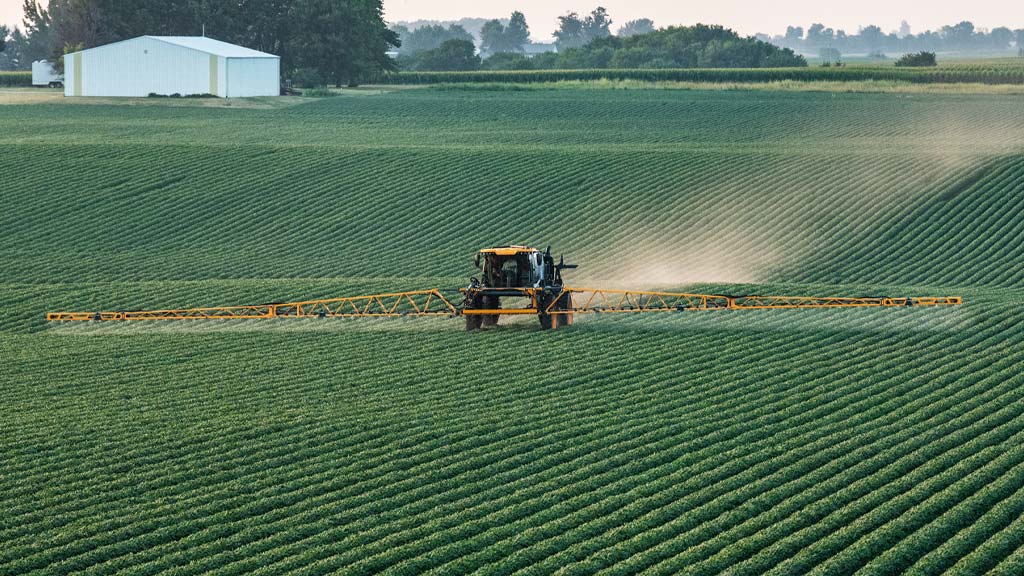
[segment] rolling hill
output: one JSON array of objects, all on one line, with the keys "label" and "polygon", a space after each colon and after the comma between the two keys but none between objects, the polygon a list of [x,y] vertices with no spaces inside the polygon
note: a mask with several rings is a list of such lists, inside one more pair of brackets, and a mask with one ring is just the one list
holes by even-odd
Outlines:
[{"label": "rolling hill", "polygon": [[[286,107],[180,106],[148,102],[0,106],[0,256],[5,264],[0,289],[0,573],[462,573],[815,573],[1018,574],[1024,561],[1023,332],[1024,123],[1019,96],[582,89],[460,89],[448,87],[306,101]],[[467,335],[457,320],[290,320],[229,323],[45,325],[46,310],[238,304],[465,284],[476,248],[513,242],[552,246],[580,265],[572,281],[609,286],[683,288],[743,293],[963,295],[962,308],[707,313],[582,319],[571,331],[539,332],[531,320]]]}]

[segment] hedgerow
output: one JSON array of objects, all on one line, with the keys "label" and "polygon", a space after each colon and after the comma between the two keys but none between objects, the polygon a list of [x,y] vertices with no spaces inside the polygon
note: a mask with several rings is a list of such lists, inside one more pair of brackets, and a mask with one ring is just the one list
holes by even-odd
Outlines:
[{"label": "hedgerow", "polygon": [[971,83],[994,84],[1024,84],[1024,66],[1008,67],[991,66],[987,67],[951,67],[928,69],[915,69],[888,67],[799,68],[712,69],[619,69],[478,71],[462,72],[396,72],[377,77],[373,82],[383,84],[428,84],[493,82],[512,83],[527,83],[600,80],[630,80],[652,82],[668,82],[754,83],[788,81],[827,81],[831,82],[886,81],[917,83]]}]

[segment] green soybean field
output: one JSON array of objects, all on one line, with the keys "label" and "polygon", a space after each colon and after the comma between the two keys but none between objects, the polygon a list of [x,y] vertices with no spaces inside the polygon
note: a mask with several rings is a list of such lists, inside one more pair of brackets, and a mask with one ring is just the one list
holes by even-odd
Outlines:
[{"label": "green soybean field", "polygon": [[[196,102],[43,99],[0,106],[0,574],[513,574],[1022,574],[1024,561],[1024,99],[1012,94],[855,93],[471,85],[348,91],[338,97]],[[581,315],[570,329],[541,332],[534,317],[467,334],[460,318],[292,319],[228,321],[46,323],[45,312],[255,304],[425,288],[454,289],[467,285],[476,249],[510,243],[547,247],[581,267],[565,272],[569,285],[747,294],[830,296],[963,296],[963,306]]]}]

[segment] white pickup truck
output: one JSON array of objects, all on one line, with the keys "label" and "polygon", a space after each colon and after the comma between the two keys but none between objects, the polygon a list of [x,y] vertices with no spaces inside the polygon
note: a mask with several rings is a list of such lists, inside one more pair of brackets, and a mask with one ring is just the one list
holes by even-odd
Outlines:
[{"label": "white pickup truck", "polygon": [[32,68],[32,82],[33,86],[46,86],[54,88],[63,86],[63,75],[59,74],[54,68],[52,62],[45,60],[33,61]]}]

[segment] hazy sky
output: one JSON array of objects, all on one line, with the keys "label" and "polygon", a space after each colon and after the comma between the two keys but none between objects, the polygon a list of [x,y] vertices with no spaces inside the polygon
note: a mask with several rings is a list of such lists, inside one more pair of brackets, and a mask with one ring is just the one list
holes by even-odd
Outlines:
[{"label": "hazy sky", "polygon": [[[423,19],[445,20],[471,16],[484,17],[506,17],[513,9],[523,11],[530,25],[533,41],[549,41],[558,15],[571,11],[586,13],[598,5],[606,6],[614,21],[613,30],[627,20],[645,17],[653,19],[657,26],[703,22],[726,25],[746,35],[761,32],[775,34],[782,33],[788,24],[808,25],[817,22],[852,33],[861,25],[874,23],[889,31],[897,29],[901,20],[906,19],[917,32],[964,20],[971,20],[976,26],[990,28],[1003,25],[1013,28],[1024,28],[1024,6],[1017,0],[973,0],[969,2],[942,0],[850,0],[829,2],[824,0],[707,0],[701,1],[637,0],[384,0],[387,21]],[[11,25],[21,22],[21,0],[0,0],[0,23]]]}]

